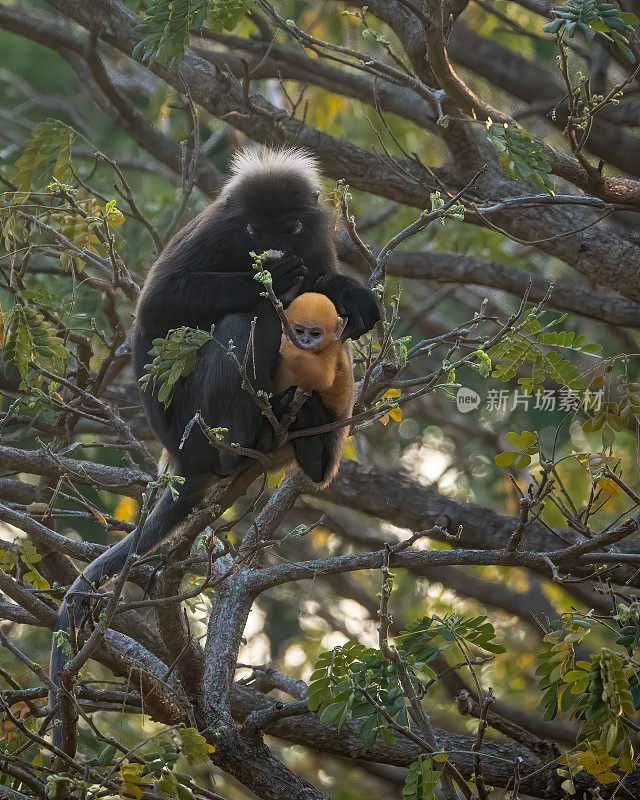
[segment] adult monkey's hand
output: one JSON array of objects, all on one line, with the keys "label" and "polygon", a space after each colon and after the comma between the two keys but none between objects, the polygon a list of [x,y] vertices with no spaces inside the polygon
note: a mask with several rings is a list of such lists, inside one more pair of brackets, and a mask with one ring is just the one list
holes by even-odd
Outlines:
[{"label": "adult monkey's hand", "polygon": [[272,287],[277,297],[281,299],[290,299],[295,295],[302,284],[307,273],[306,268],[301,258],[291,253],[284,253],[280,254],[276,251],[268,251],[269,255],[263,264],[263,268],[271,273],[272,281]]},{"label": "adult monkey's hand", "polygon": [[374,294],[368,289],[362,286],[354,284],[345,286],[338,294],[333,302],[339,315],[348,319],[347,324],[342,335],[342,340],[358,338],[373,328],[380,318],[379,308]]}]

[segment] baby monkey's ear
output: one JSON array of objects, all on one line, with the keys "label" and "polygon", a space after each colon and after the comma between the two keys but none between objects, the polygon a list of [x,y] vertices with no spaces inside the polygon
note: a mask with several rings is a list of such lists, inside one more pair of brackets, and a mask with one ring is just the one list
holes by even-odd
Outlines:
[{"label": "baby monkey's ear", "polygon": [[334,336],[335,340],[339,340],[344,332],[347,322],[348,321],[346,317],[344,318],[338,316],[336,320],[334,331]]}]

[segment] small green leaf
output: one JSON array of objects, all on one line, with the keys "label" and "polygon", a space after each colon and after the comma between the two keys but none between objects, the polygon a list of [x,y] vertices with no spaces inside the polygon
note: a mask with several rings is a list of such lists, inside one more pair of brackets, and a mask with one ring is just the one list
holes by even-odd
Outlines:
[{"label": "small green leaf", "polygon": [[508,467],[512,465],[520,455],[518,452],[511,451],[507,451],[499,454],[495,456],[494,460],[497,466],[502,467]]}]

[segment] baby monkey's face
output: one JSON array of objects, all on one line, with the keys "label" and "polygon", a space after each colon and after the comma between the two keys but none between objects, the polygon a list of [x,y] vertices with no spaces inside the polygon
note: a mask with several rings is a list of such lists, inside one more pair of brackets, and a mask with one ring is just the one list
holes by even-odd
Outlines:
[{"label": "baby monkey's face", "polygon": [[331,332],[331,336],[329,339],[324,329],[318,326],[309,326],[302,323],[298,323],[294,322],[291,327],[297,338],[297,344],[304,349],[314,352],[319,352],[326,347],[328,341],[334,341],[333,330]]}]

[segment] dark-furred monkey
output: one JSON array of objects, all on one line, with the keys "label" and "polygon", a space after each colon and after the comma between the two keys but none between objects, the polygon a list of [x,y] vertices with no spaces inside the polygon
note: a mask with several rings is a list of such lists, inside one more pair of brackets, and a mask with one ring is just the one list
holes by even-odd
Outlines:
[{"label": "dark-furred monkey", "polygon": [[[272,431],[250,394],[242,388],[242,377],[226,351],[232,339],[237,353],[244,354],[251,339],[253,346],[250,380],[254,389],[272,393],[281,342],[281,322],[254,275],[251,252],[279,251],[284,255],[262,264],[271,273],[275,295],[283,300],[302,292],[316,292],[327,296],[346,323],[342,338],[357,338],[372,328],[380,316],[374,295],[357,281],[337,273],[337,258],[333,243],[331,214],[319,200],[320,182],[315,159],[303,150],[246,150],[234,159],[231,176],[216,200],[171,239],[148,274],[137,305],[133,335],[133,362],[136,378],[142,378],[154,339],[184,325],[208,330],[215,325],[214,338],[199,349],[193,372],[178,381],[171,404],[166,408],[151,385],[140,395],[151,429],[169,453],[173,473],[184,477],[176,500],[167,488],[144,523],[136,551],[143,556],[161,544],[202,498],[208,486],[220,477],[232,475],[251,462],[245,457],[214,448],[196,425],[180,447],[185,428],[198,410],[208,426],[227,428],[229,440],[245,448],[269,450]],[[292,441],[296,462],[313,483],[321,484],[334,473],[341,453],[335,434],[300,436]],[[132,544],[129,535],[87,566],[68,594],[86,593],[122,569]],[[315,391],[300,409],[291,429],[301,431],[335,422],[337,415]],[[51,678],[58,684],[61,668],[68,659],[59,646],[52,649]],[[61,607],[56,628],[69,631],[70,617],[66,601]],[[76,624],[83,615],[74,604]]]}]

